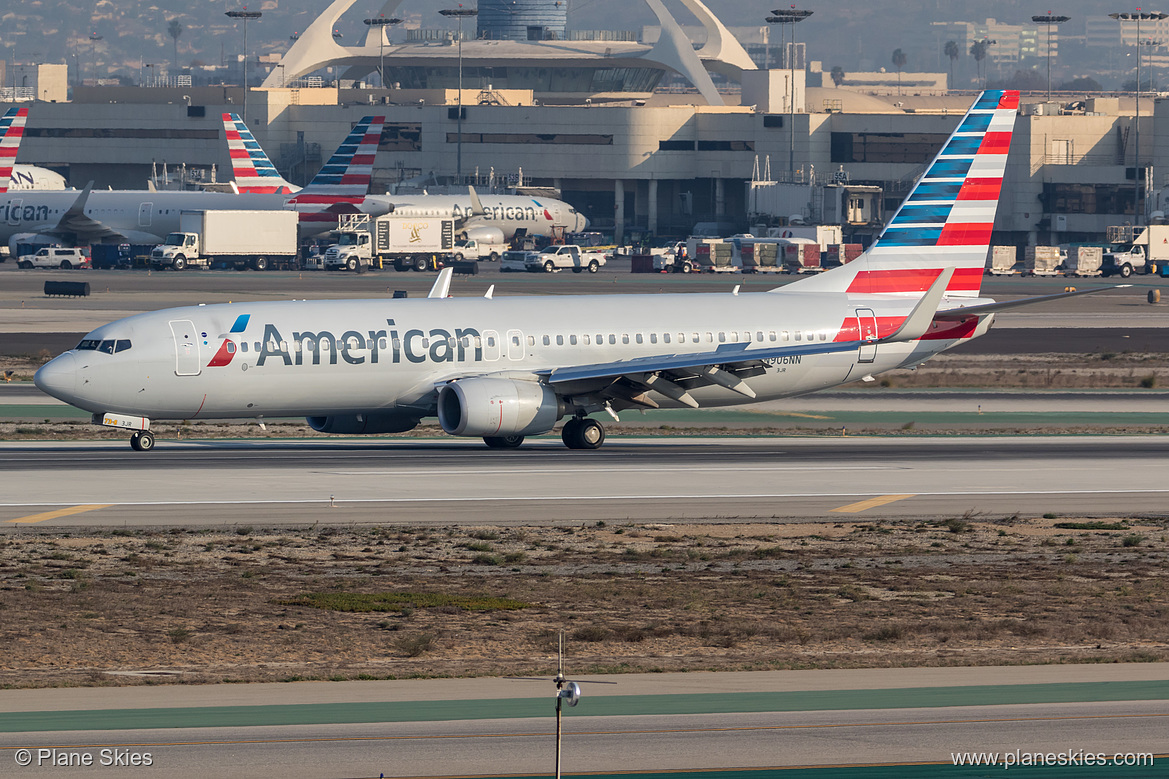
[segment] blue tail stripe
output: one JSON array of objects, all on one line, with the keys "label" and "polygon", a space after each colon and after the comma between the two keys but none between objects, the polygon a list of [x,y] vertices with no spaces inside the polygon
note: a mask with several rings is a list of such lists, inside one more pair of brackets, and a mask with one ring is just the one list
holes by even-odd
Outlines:
[{"label": "blue tail stripe", "polygon": [[1004,90],[985,91],[972,107],[971,110],[992,110],[997,108],[1003,97]]},{"label": "blue tail stripe", "polygon": [[989,127],[993,117],[993,113],[986,113],[984,114],[969,114],[963,121],[956,132],[961,133],[985,133]]},{"label": "blue tail stripe", "polygon": [[955,200],[962,187],[962,182],[920,182],[906,202],[923,201],[951,201]]},{"label": "blue tail stripe", "polygon": [[967,155],[972,155],[977,154],[978,150],[981,145],[983,138],[976,136],[963,136],[953,138],[945,147],[941,153],[944,156]]},{"label": "blue tail stripe", "polygon": [[942,231],[942,227],[910,227],[906,228],[896,227],[888,227],[883,233],[879,240],[881,246],[896,246],[905,247],[928,246],[936,246]]},{"label": "blue tail stripe", "polygon": [[971,158],[967,159],[956,159],[938,160],[932,165],[923,178],[927,179],[940,178],[964,178],[972,165],[974,159]]},{"label": "blue tail stripe", "polygon": [[905,205],[898,212],[892,224],[945,224],[953,206],[949,204],[945,205]]},{"label": "blue tail stripe", "polygon": [[250,314],[241,314],[236,319],[230,331],[232,333],[241,333],[245,330],[250,318]]}]

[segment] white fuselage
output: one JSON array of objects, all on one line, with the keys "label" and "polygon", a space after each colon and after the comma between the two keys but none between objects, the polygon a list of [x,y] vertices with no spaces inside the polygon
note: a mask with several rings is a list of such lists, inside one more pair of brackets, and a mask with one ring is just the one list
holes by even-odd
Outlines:
[{"label": "white fuselage", "polygon": [[[101,327],[86,337],[90,341],[129,343],[123,351],[74,350],[55,359],[38,374],[38,384],[57,397],[93,413],[116,412],[161,419],[319,416],[410,409],[422,416],[433,414],[437,388],[449,380],[491,374],[532,378],[555,368],[598,364],[650,356],[710,352],[725,345],[751,343],[747,350],[856,339],[841,328],[860,306],[875,310],[877,321],[902,321],[916,301],[898,297],[854,299],[839,293],[691,294],[285,302],[196,306],[137,315]],[[882,344],[867,349],[766,360],[764,373],[748,380],[759,401],[810,392],[927,359],[958,341],[984,332],[987,324],[929,340]],[[712,384],[691,392],[702,407],[749,402],[743,395]],[[653,399],[664,408],[680,404],[655,392]]]},{"label": "white fuselage", "polygon": [[476,227],[493,227],[502,230],[504,241],[510,241],[519,229],[525,230],[527,235],[550,237],[556,232],[579,232],[587,228],[588,220],[567,203],[558,200],[511,195],[479,195],[484,214],[474,214],[470,196],[436,195],[395,195],[385,197],[394,203],[394,215],[408,217],[440,216],[463,220],[458,228],[460,232]]}]

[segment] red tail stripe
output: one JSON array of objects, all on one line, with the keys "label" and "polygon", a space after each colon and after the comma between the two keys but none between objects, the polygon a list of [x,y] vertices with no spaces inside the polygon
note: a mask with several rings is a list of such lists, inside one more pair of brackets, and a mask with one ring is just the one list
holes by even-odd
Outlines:
[{"label": "red tail stripe", "polygon": [[357,196],[329,195],[299,194],[289,202],[300,204],[322,204],[347,203],[362,203],[365,199],[365,195]]},{"label": "red tail stripe", "polygon": [[1009,149],[1012,133],[1010,132],[987,132],[978,150],[978,154],[1007,154]]},{"label": "red tail stripe", "polygon": [[4,135],[5,139],[22,138],[25,130],[24,126],[10,126],[6,131]]},{"label": "red tail stripe", "polygon": [[[918,340],[946,340],[972,337],[978,324],[978,317],[973,317],[964,321],[940,320],[934,322],[928,332]],[[859,323],[856,317],[846,317],[833,341],[844,342],[860,340],[860,332]],[[893,334],[904,322],[905,317],[876,317],[877,338],[883,338]]]},{"label": "red tail stripe", "polygon": [[348,163],[351,165],[373,165],[375,161],[376,156],[372,154],[354,154]]},{"label": "red tail stripe", "polygon": [[1002,183],[1001,179],[967,178],[963,184],[957,196],[957,201],[992,200],[998,200]]},{"label": "red tail stripe", "polygon": [[1020,95],[1019,91],[1015,90],[1009,90],[1004,93],[1000,100],[998,107],[998,109],[1006,109],[1017,110],[1019,105]]},{"label": "red tail stripe", "polygon": [[229,149],[229,155],[231,159],[251,159],[249,152],[245,149]]},{"label": "red tail stripe", "polygon": [[991,235],[993,228],[993,223],[947,223],[943,228],[937,243],[938,246],[968,246],[989,245]]},{"label": "red tail stripe", "polygon": [[12,147],[0,147],[0,157],[8,157],[15,158],[18,153],[18,149],[14,146]]},{"label": "red tail stripe", "polygon": [[[926,269],[891,269],[859,271],[846,292],[866,294],[925,292],[941,272],[937,267]],[[947,289],[949,291],[976,291],[980,289],[982,278],[983,268],[956,268]]]}]

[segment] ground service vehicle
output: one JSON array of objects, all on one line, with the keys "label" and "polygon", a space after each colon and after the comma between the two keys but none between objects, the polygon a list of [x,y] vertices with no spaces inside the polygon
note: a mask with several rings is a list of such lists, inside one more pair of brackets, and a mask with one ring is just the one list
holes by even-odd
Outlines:
[{"label": "ground service vehicle", "polygon": [[605,256],[599,252],[583,252],[577,245],[553,245],[545,248],[539,252],[527,252],[525,256],[525,268],[530,271],[538,271],[542,270],[549,273],[564,269],[570,269],[577,273],[586,270],[591,273],[596,273],[605,262]]},{"label": "ground service vehicle", "polygon": [[1123,225],[1107,227],[1107,238],[1110,248],[1104,253],[1100,270],[1103,276],[1119,275],[1126,278],[1135,273],[1154,273],[1156,266],[1169,263],[1169,225],[1151,225],[1146,227]]},{"label": "ground service vehicle", "polygon": [[449,255],[454,245],[454,220],[446,217],[403,217],[388,215],[371,220],[368,215],[355,214],[342,217],[337,242],[328,248],[324,255],[324,268],[328,270],[347,269],[353,271],[362,271],[374,264],[389,260],[397,270],[420,270],[437,269]]},{"label": "ground service vehicle", "polygon": [[56,268],[67,269],[91,267],[90,259],[84,254],[82,249],[74,248],[44,247],[32,254],[26,254],[18,257],[18,267],[23,269],[42,268]]},{"label": "ground service vehicle", "polygon": [[503,241],[501,231],[497,240],[487,240],[479,238],[470,238],[466,240],[456,242],[452,249],[452,255],[455,260],[474,260],[495,262],[499,260],[503,252],[507,250],[507,244]]},{"label": "ground service vehicle", "polygon": [[185,211],[180,214],[180,231],[169,234],[163,243],[154,248],[150,256],[151,266],[182,271],[189,267],[209,268],[216,263],[258,270],[280,267],[290,267],[296,263],[298,251],[298,214],[293,211],[266,210],[262,211],[224,210]]}]

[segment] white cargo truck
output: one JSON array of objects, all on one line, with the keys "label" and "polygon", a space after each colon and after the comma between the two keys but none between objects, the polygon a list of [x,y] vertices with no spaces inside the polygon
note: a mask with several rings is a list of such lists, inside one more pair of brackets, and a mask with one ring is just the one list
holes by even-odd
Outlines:
[{"label": "white cargo truck", "polygon": [[273,210],[206,210],[180,212],[180,230],[168,235],[165,241],[151,250],[150,261],[153,267],[181,270],[191,267],[209,268],[216,263],[258,270],[296,266],[298,250],[298,215],[295,211]]},{"label": "white cargo truck", "polygon": [[595,273],[607,262],[603,253],[597,252],[582,251],[580,247],[575,245],[551,245],[538,252],[527,252],[525,256],[525,266],[527,271],[542,271],[550,273],[565,269],[571,269],[575,274],[586,270],[591,273]]},{"label": "white cargo truck", "polygon": [[1169,225],[1132,226],[1124,225],[1107,227],[1107,240],[1110,246],[1109,250],[1104,253],[1100,270],[1105,277],[1118,274],[1125,278],[1135,273],[1155,273],[1157,266],[1169,264]]},{"label": "white cargo truck", "polygon": [[438,217],[397,217],[390,214],[371,220],[367,214],[342,215],[336,241],[325,250],[323,265],[325,270],[347,270],[361,272],[384,261],[391,261],[398,270],[425,270],[440,267],[449,256],[454,244],[454,219]]},{"label": "white cargo truck", "polygon": [[452,258],[457,261],[485,261],[498,262],[503,253],[509,249],[508,245],[504,240],[503,231],[497,228],[486,228],[478,227],[468,232],[465,239],[455,243],[452,249]]}]

